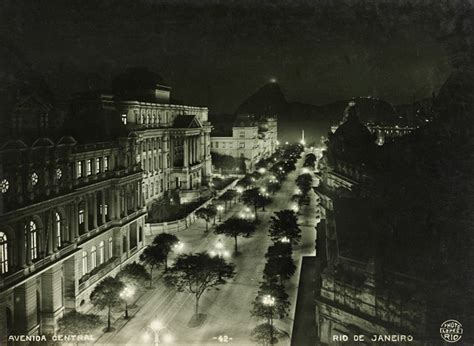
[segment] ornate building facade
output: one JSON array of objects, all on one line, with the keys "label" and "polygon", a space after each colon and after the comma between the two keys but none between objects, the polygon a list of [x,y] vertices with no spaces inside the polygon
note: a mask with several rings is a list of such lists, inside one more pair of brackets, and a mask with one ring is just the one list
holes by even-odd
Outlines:
[{"label": "ornate building facade", "polygon": [[270,157],[277,150],[277,120],[273,117],[263,117],[257,121],[253,115],[239,115],[236,118],[232,127],[232,136],[211,136],[211,151],[223,155],[228,155],[237,158],[244,158],[247,170],[253,170],[257,162],[262,159]]},{"label": "ornate building facade", "polygon": [[103,122],[117,121],[121,123],[110,131],[126,133],[133,132],[136,137],[137,143],[134,154],[136,160],[141,166],[143,170],[143,189],[145,204],[149,204],[154,200],[162,196],[166,191],[177,190],[182,203],[199,197],[201,188],[211,175],[211,157],[210,152],[211,142],[210,137],[211,125],[208,119],[208,109],[204,107],[189,106],[172,103],[170,96],[170,87],[163,85],[161,77],[149,71],[138,69],[129,69],[124,74],[117,76],[113,83],[113,94],[98,93],[93,95],[87,94],[78,95],[74,102],[74,112],[79,119],[84,113],[100,114]]},{"label": "ornate building facade", "polygon": [[137,259],[144,245],[143,227],[146,213],[142,193],[142,172],[139,165],[135,160],[136,138],[132,137],[99,143],[78,144],[72,137],[66,136],[55,142],[47,138],[40,138],[31,145],[26,145],[22,140],[12,140],[4,143],[0,150],[0,315],[0,334],[4,340],[9,334],[26,334],[51,333],[55,331],[57,321],[66,310],[75,309],[81,310],[89,307],[89,295],[97,283],[106,276],[117,272],[121,265]]}]

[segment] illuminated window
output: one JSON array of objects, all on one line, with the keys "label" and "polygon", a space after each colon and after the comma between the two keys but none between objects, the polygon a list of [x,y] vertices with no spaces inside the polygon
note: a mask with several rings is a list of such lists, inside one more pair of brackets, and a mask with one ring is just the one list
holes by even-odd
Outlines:
[{"label": "illuminated window", "polygon": [[86,251],[83,251],[82,254],[82,274],[83,276],[87,274],[88,270],[88,256]]},{"label": "illuminated window", "polygon": [[5,193],[7,192],[9,188],[9,184],[8,180],[4,179],[1,181],[0,188],[1,193]]},{"label": "illuminated window", "polygon": [[82,176],[82,161],[78,161],[76,164],[76,172],[77,178],[83,177]]},{"label": "illuminated window", "polygon": [[102,203],[99,208],[100,208],[100,214],[103,215],[107,215],[108,213],[108,205],[106,204],[102,205]]},{"label": "illuminated window", "polygon": [[91,270],[95,269],[97,265],[97,253],[96,248],[94,245],[91,250]]},{"label": "illuminated window", "polygon": [[113,240],[111,236],[108,241],[108,254],[109,258],[113,257]]},{"label": "illuminated window", "polygon": [[8,272],[8,248],[7,237],[5,233],[1,232],[0,233],[0,273],[3,274]]},{"label": "illuminated window", "polygon": [[30,252],[31,260],[34,260],[38,258],[38,248],[37,239],[38,241],[37,232],[37,226],[35,222],[30,220],[29,224],[29,228],[30,246]]},{"label": "illuminated window", "polygon": [[101,160],[100,158],[96,158],[96,166],[95,173],[97,174],[101,172]]},{"label": "illuminated window", "polygon": [[62,177],[62,170],[58,168],[57,170],[56,168],[56,176],[57,180],[60,180]]},{"label": "illuminated window", "polygon": [[87,167],[86,168],[86,172],[87,176],[90,176],[92,173],[92,160],[90,159],[89,158],[86,162]]},{"label": "illuminated window", "polygon": [[105,261],[104,245],[104,241],[101,241],[99,245],[99,265],[103,264]]},{"label": "illuminated window", "polygon": [[61,247],[62,245],[62,238],[61,217],[59,213],[57,211],[55,214],[56,238],[56,241],[57,247]]},{"label": "illuminated window", "polygon": [[122,114],[121,116],[121,120],[124,125],[128,124],[127,123],[127,114]]},{"label": "illuminated window", "polygon": [[108,160],[109,162],[108,158],[109,160],[108,156],[105,156],[104,159],[104,172],[108,171],[109,167],[108,166]]},{"label": "illuminated window", "polygon": [[81,211],[80,209],[78,213],[79,219],[79,224],[83,224],[84,222],[84,211],[82,208]]},{"label": "illuminated window", "polygon": [[34,187],[38,182],[39,179],[37,173],[35,172],[34,171],[31,175],[31,182]]}]

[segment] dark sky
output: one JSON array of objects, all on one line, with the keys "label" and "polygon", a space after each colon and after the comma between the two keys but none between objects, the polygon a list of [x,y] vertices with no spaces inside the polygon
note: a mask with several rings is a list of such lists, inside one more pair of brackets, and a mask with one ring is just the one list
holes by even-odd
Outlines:
[{"label": "dark sky", "polygon": [[213,112],[233,112],[240,102],[271,78],[277,78],[288,100],[317,104],[322,104],[351,97],[372,95],[394,103],[409,103],[435,93],[451,72],[446,51],[438,41],[440,22],[456,9],[441,0],[425,1],[293,1],[289,2],[241,1],[134,1],[2,0],[0,7],[0,31],[2,40],[44,77],[58,97],[66,97],[73,92],[108,87],[112,76],[128,66],[139,65],[148,67],[161,74],[173,90],[174,97],[190,104],[208,105]]}]

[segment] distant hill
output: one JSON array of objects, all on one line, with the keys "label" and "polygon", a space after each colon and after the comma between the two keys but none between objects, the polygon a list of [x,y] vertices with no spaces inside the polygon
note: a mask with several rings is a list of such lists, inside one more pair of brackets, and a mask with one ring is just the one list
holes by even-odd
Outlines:
[{"label": "distant hill", "polygon": [[[278,83],[268,83],[259,89],[245,100],[236,110],[236,114],[247,113],[258,115],[278,115],[279,140],[297,141],[301,136],[301,132],[304,128],[307,141],[319,141],[321,136],[326,136],[331,126],[339,124],[343,120],[346,107],[350,101],[354,101],[358,106],[361,120],[366,123],[375,123],[383,125],[403,125],[407,122],[412,122],[408,114],[417,114],[411,105],[398,109],[386,101],[370,97],[360,97],[349,100],[343,100],[323,105],[315,105],[287,101]],[[422,102],[423,107],[427,106]]]}]

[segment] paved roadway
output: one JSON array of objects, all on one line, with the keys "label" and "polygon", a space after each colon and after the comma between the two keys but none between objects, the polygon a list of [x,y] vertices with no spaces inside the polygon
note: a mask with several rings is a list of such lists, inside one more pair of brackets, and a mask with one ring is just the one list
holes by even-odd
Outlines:
[{"label": "paved roadway", "polygon": [[[258,211],[259,222],[254,237],[245,239],[239,238],[239,251],[243,254],[232,259],[236,266],[236,277],[226,284],[219,286],[218,290],[206,291],[200,301],[200,313],[207,315],[204,323],[198,328],[188,328],[188,323],[194,312],[194,297],[165,287],[162,282],[157,282],[155,289],[147,291],[137,302],[139,309],[136,315],[117,331],[103,335],[97,340],[97,344],[123,344],[132,345],[149,344],[142,337],[145,332],[145,326],[155,319],[159,320],[168,328],[162,332],[173,335],[173,345],[216,345],[220,342],[215,338],[223,334],[231,338],[229,345],[255,345],[250,339],[250,332],[260,322],[250,316],[251,304],[256,297],[265,262],[264,256],[271,242],[267,235],[268,222],[273,211],[288,208],[291,204],[290,199],[295,189],[294,181],[301,169],[302,159],[297,164],[297,170],[289,174],[281,189],[273,197],[273,203],[266,208],[266,212]],[[290,316],[284,320],[276,321],[275,325],[289,336],[278,342],[278,345],[289,345],[295,307],[296,295],[302,256],[314,254],[315,235],[314,222],[314,196],[311,196],[311,206],[302,209],[299,218],[299,222],[302,229],[302,242],[294,248],[294,258],[297,265],[296,273],[286,286],[292,303]],[[204,235],[205,225],[200,220],[187,230],[176,234],[185,245],[184,252],[197,252],[211,250],[219,237],[211,233]],[[233,239],[221,237],[226,249],[233,252]],[[236,205],[226,214],[227,218],[241,210],[242,206]]]}]

